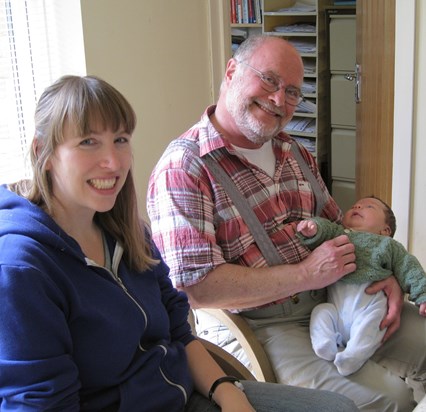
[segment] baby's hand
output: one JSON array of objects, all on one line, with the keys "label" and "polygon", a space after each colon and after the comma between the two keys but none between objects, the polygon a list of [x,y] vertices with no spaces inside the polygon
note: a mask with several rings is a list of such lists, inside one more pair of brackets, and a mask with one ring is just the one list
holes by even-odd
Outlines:
[{"label": "baby's hand", "polygon": [[426,302],[420,304],[419,313],[421,316],[425,316],[426,318]]},{"label": "baby's hand", "polygon": [[303,220],[298,223],[297,227],[297,231],[301,233],[303,236],[308,237],[313,237],[317,232],[317,226],[315,222],[311,220]]}]

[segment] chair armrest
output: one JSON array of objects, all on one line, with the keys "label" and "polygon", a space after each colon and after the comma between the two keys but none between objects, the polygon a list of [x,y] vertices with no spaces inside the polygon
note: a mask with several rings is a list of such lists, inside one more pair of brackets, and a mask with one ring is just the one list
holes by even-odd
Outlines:
[{"label": "chair armrest", "polygon": [[239,361],[233,356],[225,350],[218,346],[202,338],[198,337],[197,339],[200,341],[214,359],[227,375],[233,376],[239,379],[244,380],[250,380],[255,381],[256,379],[250,371]]},{"label": "chair armrest", "polygon": [[255,334],[243,317],[237,314],[234,314],[226,310],[220,309],[201,309],[205,312],[217,319],[226,326],[238,341],[245,352],[251,364],[254,373],[258,381],[276,382],[276,378],[268,357],[265,352],[263,347],[258,340]]},{"label": "chair armrest", "polygon": [[420,402],[418,404],[413,410],[413,412],[426,412],[426,396],[424,396]]}]

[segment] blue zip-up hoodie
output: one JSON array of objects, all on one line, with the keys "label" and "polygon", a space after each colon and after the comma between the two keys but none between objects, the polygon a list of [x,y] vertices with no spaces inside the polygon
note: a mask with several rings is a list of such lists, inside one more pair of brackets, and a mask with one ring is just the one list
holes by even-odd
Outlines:
[{"label": "blue zip-up hoodie", "polygon": [[107,234],[107,240],[112,260],[112,272],[87,260],[77,242],[63,231],[44,211],[27,200],[11,192],[4,186],[0,186],[0,410],[39,411],[99,411],[107,407],[126,412],[181,411],[193,390],[193,383],[189,371],[184,347],[193,339],[187,319],[189,306],[186,296],[174,289],[168,276],[168,269],[154,246],[154,255],[161,262],[152,269],[141,273],[131,272],[122,259],[122,248]]}]

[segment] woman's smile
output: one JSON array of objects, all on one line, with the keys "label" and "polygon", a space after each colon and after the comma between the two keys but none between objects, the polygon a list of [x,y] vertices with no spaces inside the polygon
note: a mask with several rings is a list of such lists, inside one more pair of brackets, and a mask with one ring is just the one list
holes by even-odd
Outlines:
[{"label": "woman's smile", "polygon": [[96,189],[101,190],[108,190],[114,188],[115,185],[118,180],[118,176],[113,178],[101,179],[102,178],[91,179],[87,182]]}]

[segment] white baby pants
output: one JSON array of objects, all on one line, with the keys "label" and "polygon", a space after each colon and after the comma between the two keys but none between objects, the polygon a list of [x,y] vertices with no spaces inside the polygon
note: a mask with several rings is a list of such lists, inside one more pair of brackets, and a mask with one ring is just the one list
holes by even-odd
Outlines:
[{"label": "white baby pants", "polygon": [[343,282],[338,282],[328,287],[328,302],[317,305],[312,311],[310,325],[310,333],[313,348],[317,356],[328,361],[333,361],[340,374],[346,376],[356,372],[376,351],[380,346],[386,330],[380,330],[380,324],[387,312],[387,299],[382,291],[371,296],[364,292],[369,283],[359,284],[350,284]]}]

